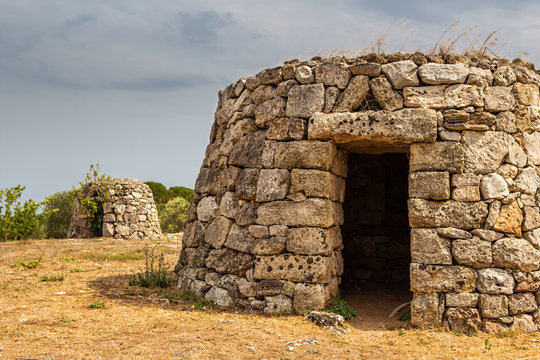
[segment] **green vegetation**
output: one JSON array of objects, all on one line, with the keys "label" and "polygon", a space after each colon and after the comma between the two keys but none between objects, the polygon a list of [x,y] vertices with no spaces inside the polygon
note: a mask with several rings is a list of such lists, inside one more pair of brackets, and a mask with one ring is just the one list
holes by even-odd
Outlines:
[{"label": "green vegetation", "polygon": [[183,223],[186,218],[190,203],[193,197],[193,190],[182,186],[175,186],[168,189],[162,183],[151,181],[144,182],[151,188],[159,215],[160,224],[161,228],[164,233],[175,233],[183,230]]},{"label": "green vegetation", "polygon": [[332,296],[331,299],[330,307],[326,309],[325,310],[325,311],[335,313],[341,315],[346,319],[344,320],[348,320],[352,317],[356,317],[358,315],[356,310],[349,305],[346,301],[337,297]]},{"label": "green vegetation", "polygon": [[401,321],[407,321],[411,320],[411,312],[410,308],[403,310],[400,314],[398,319]]},{"label": "green vegetation", "polygon": [[173,282],[173,277],[170,269],[170,265],[166,263],[163,254],[155,255],[154,252],[157,245],[155,245],[150,251],[148,247],[144,247],[145,264],[145,268],[138,273],[133,275],[129,282],[129,285],[139,285],[143,287],[156,287],[165,288],[170,286]]},{"label": "green vegetation", "polygon": [[194,303],[193,305],[195,309],[203,310],[207,308],[212,308],[214,304],[213,301],[207,299],[201,298],[194,293],[190,291],[185,290],[181,291],[167,289],[161,292],[160,297],[171,300],[180,300],[189,301]]},{"label": "green vegetation", "polygon": [[71,273],[75,273],[84,272],[84,269],[78,268],[74,268],[70,270]]},{"label": "green vegetation", "polygon": [[57,210],[48,218],[47,218],[44,224],[44,236],[47,238],[53,238],[57,239],[66,237],[67,235],[72,215],[72,210],[75,199],[73,192],[66,191],[62,191],[54,194],[47,198],[47,202],[45,206],[46,210]]},{"label": "green vegetation", "polygon": [[47,203],[47,199],[37,203],[33,200],[27,200],[22,205],[19,199],[26,187],[18,185],[14,187],[0,190],[0,241],[17,240],[26,239],[35,233],[39,232],[47,218],[53,214],[56,210],[46,209],[40,213],[37,212]]},{"label": "green vegetation", "polygon": [[37,267],[40,263],[42,258],[42,254],[39,259],[34,259],[27,261],[26,261],[22,259],[18,261],[17,262],[14,266],[16,267],[20,267],[29,269],[33,269]]},{"label": "green vegetation", "polygon": [[66,278],[62,275],[43,275],[42,277],[41,275],[40,281],[45,282],[49,281],[52,282],[58,281],[59,282],[64,280]]},{"label": "green vegetation", "polygon": [[100,301],[95,301],[89,305],[89,308],[98,309],[103,308],[105,307],[105,303]]},{"label": "green vegetation", "polygon": [[120,261],[120,262],[132,260],[138,260],[143,258],[144,254],[137,252],[132,252],[110,253],[101,253],[89,252],[84,254],[81,256],[87,260],[100,261]]},{"label": "green vegetation", "polygon": [[165,204],[172,199],[178,197],[182,197],[190,203],[193,197],[193,190],[186,187],[180,186],[175,186],[168,189],[162,183],[151,181],[144,182],[151,188],[155,202],[159,205],[161,204]]}]

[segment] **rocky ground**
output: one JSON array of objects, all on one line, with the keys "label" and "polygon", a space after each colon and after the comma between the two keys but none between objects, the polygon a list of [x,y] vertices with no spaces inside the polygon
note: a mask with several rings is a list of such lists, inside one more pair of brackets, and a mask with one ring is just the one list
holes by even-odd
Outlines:
[{"label": "rocky ground", "polygon": [[[387,311],[381,311],[380,303],[385,301],[385,295],[366,288],[362,294],[348,297],[352,305],[361,300],[358,318],[347,324],[349,331],[344,333],[318,327],[302,316],[270,316],[250,315],[224,310],[195,299],[185,299],[180,292],[169,289],[148,289],[128,285],[131,275],[144,265],[143,248],[146,242],[139,240],[96,239],[92,240],[65,239],[0,243],[0,359],[37,359],[41,360],[82,359],[342,359],[538,359],[540,342],[538,334],[523,335],[511,332],[492,334],[456,334],[441,330],[412,330],[394,320],[388,320]],[[170,264],[175,263],[180,249],[180,239],[171,237],[147,243],[151,245],[159,242],[158,251],[163,253]],[[28,265],[31,259],[40,259],[36,268],[13,266],[22,260]]]}]

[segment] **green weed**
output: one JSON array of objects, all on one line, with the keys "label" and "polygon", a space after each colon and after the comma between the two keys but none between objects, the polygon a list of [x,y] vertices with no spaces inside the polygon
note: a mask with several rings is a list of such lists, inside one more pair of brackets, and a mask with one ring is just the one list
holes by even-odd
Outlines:
[{"label": "green weed", "polygon": [[34,259],[27,261],[21,259],[13,266],[23,268],[32,269],[36,268],[40,263],[42,258],[42,254],[39,259]]},{"label": "green weed", "polygon": [[172,272],[170,270],[170,265],[165,262],[164,254],[157,256],[153,254],[157,245],[155,245],[150,251],[148,247],[143,248],[145,260],[145,268],[138,273],[133,275],[129,282],[129,285],[139,285],[143,287],[156,287],[165,288],[170,286],[173,282]]},{"label": "green weed", "polygon": [[84,269],[78,268],[74,268],[70,270],[71,273],[75,273],[84,272]]},{"label": "green weed", "polygon": [[40,281],[45,282],[49,281],[52,282],[59,281],[57,282],[63,281],[65,277],[62,275],[44,275],[40,277]]},{"label": "green weed", "polygon": [[411,319],[411,312],[410,307],[409,309],[403,310],[400,314],[398,319],[401,321],[405,322],[406,321],[410,321]]},{"label": "green weed", "polygon": [[330,306],[329,308],[325,309],[325,311],[335,313],[341,315],[346,319],[344,320],[348,320],[352,317],[356,317],[358,315],[357,311],[353,308],[344,300],[337,297],[332,296]]},{"label": "green weed", "polygon": [[95,301],[89,305],[89,308],[98,309],[103,308],[105,307],[105,303],[100,301]]},{"label": "green weed", "polygon": [[117,261],[121,262],[133,260],[141,260],[145,255],[138,252],[133,252],[111,253],[96,253],[90,252],[82,255],[86,260],[99,261]]},{"label": "green weed", "polygon": [[485,339],[484,344],[484,348],[487,352],[488,351],[492,348],[492,345],[488,339]]}]

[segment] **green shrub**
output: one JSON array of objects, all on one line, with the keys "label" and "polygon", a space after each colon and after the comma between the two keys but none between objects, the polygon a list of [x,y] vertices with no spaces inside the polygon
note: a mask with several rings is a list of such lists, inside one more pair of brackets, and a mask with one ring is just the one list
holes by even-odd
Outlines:
[{"label": "green shrub", "polygon": [[167,202],[172,199],[177,197],[181,197],[190,202],[193,198],[194,191],[193,190],[186,187],[180,186],[173,186],[175,187],[170,187],[167,191],[168,199],[167,197]]},{"label": "green shrub", "polygon": [[51,282],[58,281],[63,281],[65,277],[62,275],[43,275],[42,277],[41,275],[40,281],[44,282],[51,281]]},{"label": "green shrub", "polygon": [[169,201],[165,206],[159,215],[160,224],[161,228],[164,233],[176,233],[182,231],[183,227],[183,223],[185,222],[187,214],[190,204],[187,200],[181,197],[176,197]]},{"label": "green shrub", "polygon": [[152,181],[148,181],[144,183],[149,186],[152,191],[153,197],[156,204],[162,204],[167,202],[167,190],[166,186],[161,183]]},{"label": "green shrub", "polygon": [[[165,262],[164,255],[162,252],[159,256],[153,255],[157,245],[150,251],[148,247],[144,247],[145,265],[145,269],[141,269],[139,273],[133,275],[129,282],[129,286],[138,285],[145,287],[156,287],[165,288],[172,285],[173,279],[172,273],[170,269],[170,265]],[[157,259],[157,265],[155,264]]]},{"label": "green shrub", "polygon": [[53,238],[57,239],[66,238],[69,227],[71,221],[73,205],[75,198],[72,192],[62,191],[54,194],[47,198],[47,203],[44,209],[51,210],[57,209],[58,210],[46,220],[44,226],[44,234],[46,238]]},{"label": "green shrub", "polygon": [[40,264],[43,254],[42,254],[39,259],[34,259],[27,261],[21,259],[13,266],[17,267],[21,267],[30,269],[34,269],[35,268]]},{"label": "green shrub", "polygon": [[38,213],[41,207],[47,203],[47,199],[37,203],[33,200],[27,200],[22,205],[19,199],[26,187],[18,185],[14,187],[0,190],[0,241],[27,239],[33,234],[39,232],[47,218],[52,215],[55,211],[45,209],[42,213]]},{"label": "green shrub", "polygon": [[95,301],[88,306],[91,308],[98,309],[103,308],[105,307],[105,303],[100,301]]},{"label": "green shrub", "polygon": [[352,317],[356,317],[357,315],[357,311],[353,308],[344,300],[337,297],[332,296],[331,299],[330,307],[324,310],[341,315],[346,319],[344,320],[348,320]]}]

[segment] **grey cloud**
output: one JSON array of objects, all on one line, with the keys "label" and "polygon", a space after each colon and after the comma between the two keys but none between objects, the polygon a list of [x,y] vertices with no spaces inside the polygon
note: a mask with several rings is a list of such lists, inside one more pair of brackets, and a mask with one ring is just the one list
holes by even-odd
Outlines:
[{"label": "grey cloud", "polygon": [[184,40],[195,45],[201,45],[214,44],[219,41],[221,31],[230,26],[235,25],[235,21],[230,13],[221,13],[211,10],[197,11],[192,12],[182,11],[178,13],[175,19],[167,24],[167,27],[174,32]]},{"label": "grey cloud", "polygon": [[104,84],[106,88],[133,91],[166,91],[178,89],[194,88],[198,86],[207,84],[212,82],[212,79],[204,76],[192,75],[187,75],[183,76],[159,77],[154,78],[136,79],[132,81],[115,81]]}]

